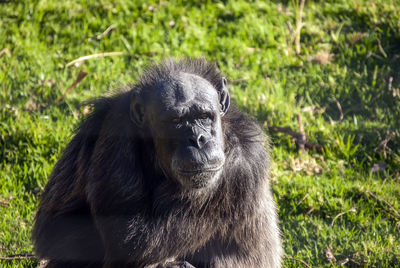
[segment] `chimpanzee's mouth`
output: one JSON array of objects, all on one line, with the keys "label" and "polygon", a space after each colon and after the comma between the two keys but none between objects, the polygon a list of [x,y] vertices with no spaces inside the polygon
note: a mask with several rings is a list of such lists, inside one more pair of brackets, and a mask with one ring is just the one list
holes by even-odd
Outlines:
[{"label": "chimpanzee's mouth", "polygon": [[193,175],[208,172],[216,172],[220,170],[223,166],[223,163],[222,165],[216,166],[209,166],[201,167],[194,169],[187,169],[183,170],[183,169],[178,170],[179,173],[183,175]]}]

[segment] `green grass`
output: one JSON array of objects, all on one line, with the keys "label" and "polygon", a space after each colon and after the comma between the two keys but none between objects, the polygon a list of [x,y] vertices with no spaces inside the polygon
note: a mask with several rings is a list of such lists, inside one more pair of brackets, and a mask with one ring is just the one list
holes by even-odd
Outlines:
[{"label": "green grass", "polygon": [[[40,194],[56,161],[69,140],[83,113],[80,102],[117,90],[121,86],[134,81],[148,64],[166,57],[203,56],[218,63],[229,80],[232,97],[241,109],[250,113],[262,123],[299,129],[296,115],[300,114],[308,139],[313,143],[324,145],[327,149],[322,153],[311,151],[300,155],[292,137],[284,133],[271,133],[273,165],[273,191],[278,204],[285,251],[284,267],[303,267],[301,260],[314,267],[333,266],[325,255],[328,246],[338,263],[347,258],[351,259],[346,265],[355,266],[360,263],[370,267],[400,267],[400,219],[394,210],[400,211],[400,92],[400,17],[400,0],[354,0],[306,1],[302,18],[300,55],[295,53],[294,32],[299,6],[295,1],[230,1],[218,2],[180,1],[175,3],[147,1],[0,1],[0,91],[0,256],[32,252],[31,229]],[[91,59],[78,66],[65,67],[67,63],[79,57],[103,52],[123,52],[125,55]],[[33,260],[0,261],[0,266],[36,266]],[[56,102],[76,80],[80,71],[89,73],[63,100]],[[370,168],[382,161],[386,169],[372,173]],[[380,145],[391,132],[385,151]],[[112,25],[113,29],[98,40],[99,35]]]}]

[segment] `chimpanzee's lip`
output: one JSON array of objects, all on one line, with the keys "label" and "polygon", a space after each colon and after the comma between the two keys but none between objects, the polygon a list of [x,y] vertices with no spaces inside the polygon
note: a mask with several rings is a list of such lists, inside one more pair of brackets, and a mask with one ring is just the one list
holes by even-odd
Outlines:
[{"label": "chimpanzee's lip", "polygon": [[180,174],[189,175],[197,174],[207,172],[214,172],[218,171],[222,168],[223,164],[222,165],[209,167],[201,167],[196,169],[186,170],[188,169],[182,170],[178,170],[178,171]]}]

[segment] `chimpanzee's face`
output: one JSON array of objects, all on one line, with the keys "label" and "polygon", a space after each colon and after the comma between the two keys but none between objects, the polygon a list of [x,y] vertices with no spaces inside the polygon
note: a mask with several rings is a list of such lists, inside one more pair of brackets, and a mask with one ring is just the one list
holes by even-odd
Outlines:
[{"label": "chimpanzee's face", "polygon": [[196,75],[185,73],[180,73],[167,81],[162,81],[152,95],[150,102],[145,109],[146,119],[154,142],[158,163],[166,175],[178,181],[184,188],[195,189],[206,187],[217,182],[225,162],[223,132],[221,125],[221,103],[217,90],[206,80]]}]

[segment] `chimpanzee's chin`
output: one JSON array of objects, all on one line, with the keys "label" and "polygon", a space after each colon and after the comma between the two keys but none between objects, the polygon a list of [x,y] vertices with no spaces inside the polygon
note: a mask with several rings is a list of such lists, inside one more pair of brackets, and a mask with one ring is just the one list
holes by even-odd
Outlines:
[{"label": "chimpanzee's chin", "polygon": [[194,190],[207,188],[212,186],[216,184],[218,181],[220,177],[221,171],[219,170],[215,170],[217,171],[206,171],[200,172],[193,174],[194,173],[190,174],[181,173],[178,175],[178,179],[183,188],[187,190]]}]

